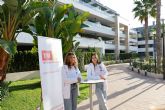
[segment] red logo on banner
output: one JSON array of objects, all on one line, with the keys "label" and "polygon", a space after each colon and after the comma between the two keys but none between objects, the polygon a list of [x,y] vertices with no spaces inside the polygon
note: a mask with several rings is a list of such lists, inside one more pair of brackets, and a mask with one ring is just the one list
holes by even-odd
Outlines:
[{"label": "red logo on banner", "polygon": [[52,51],[46,50],[42,50],[42,61],[45,61],[43,62],[48,61],[52,61],[53,60]]}]

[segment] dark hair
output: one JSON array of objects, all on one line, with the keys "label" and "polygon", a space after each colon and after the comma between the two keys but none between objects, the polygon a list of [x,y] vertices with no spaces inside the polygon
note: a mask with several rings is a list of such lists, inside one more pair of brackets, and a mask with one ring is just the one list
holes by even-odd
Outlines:
[{"label": "dark hair", "polygon": [[[78,64],[77,58],[75,54],[72,52],[68,52],[70,53],[67,53],[65,57],[64,64],[68,66],[70,68],[72,67],[70,66],[75,66],[73,67],[77,68]],[[74,65],[71,65],[71,64],[70,60],[71,56],[75,56],[76,62]]]},{"label": "dark hair", "polygon": [[95,56],[96,56],[97,60],[97,64],[100,64],[101,62],[99,58],[97,53],[92,53],[91,56],[90,63],[94,63],[92,61],[92,57]]}]

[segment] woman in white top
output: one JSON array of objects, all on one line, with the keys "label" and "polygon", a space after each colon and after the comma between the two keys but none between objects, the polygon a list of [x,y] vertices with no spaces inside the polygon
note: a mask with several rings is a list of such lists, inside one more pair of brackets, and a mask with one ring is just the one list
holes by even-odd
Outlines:
[{"label": "woman in white top", "polygon": [[64,65],[62,69],[63,83],[63,90],[64,104],[65,110],[77,110],[77,100],[78,92],[77,83],[81,81],[81,74],[78,68],[77,59],[75,54],[71,52],[69,52],[66,56],[65,58]]},{"label": "woman in white top", "polygon": [[106,99],[107,95],[106,97],[106,91],[107,87],[106,86],[106,82],[107,73],[108,73],[104,64],[100,62],[97,54],[95,52],[93,55],[92,53],[90,64],[88,65],[87,72],[87,79],[90,80],[99,80],[101,79],[106,81],[102,82],[98,83],[96,85],[95,91],[99,104],[99,110],[107,110]]}]

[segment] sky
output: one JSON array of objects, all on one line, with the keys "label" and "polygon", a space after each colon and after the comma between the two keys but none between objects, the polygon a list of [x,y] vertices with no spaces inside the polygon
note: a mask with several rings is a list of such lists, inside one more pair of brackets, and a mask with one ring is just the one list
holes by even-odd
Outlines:
[{"label": "sky", "polygon": [[[107,6],[114,10],[118,13],[120,14],[120,16],[130,21],[129,22],[131,28],[143,26],[145,24],[141,24],[140,21],[139,21],[136,19],[134,19],[134,15],[132,11],[132,10],[134,7],[133,0],[96,0],[98,1],[105,5],[106,6]],[[165,20],[165,0],[160,0],[162,1],[161,14],[161,18],[164,18]],[[152,25],[153,23],[153,21],[155,21],[153,18],[149,18],[149,25]],[[0,0],[0,4],[2,4],[2,0]]]},{"label": "sky", "polygon": [[[114,10],[118,13],[121,14],[119,15],[129,20],[129,23],[131,28],[143,26],[145,24],[141,24],[140,21],[139,21],[136,19],[134,19],[134,15],[132,11],[132,9],[133,9],[135,5],[134,6],[133,0],[99,0],[99,2],[100,2],[106,6],[107,6]],[[164,18],[165,20],[165,0],[160,0],[162,1],[161,14],[161,18]],[[149,25],[152,25],[154,20],[155,19],[149,18]]]}]

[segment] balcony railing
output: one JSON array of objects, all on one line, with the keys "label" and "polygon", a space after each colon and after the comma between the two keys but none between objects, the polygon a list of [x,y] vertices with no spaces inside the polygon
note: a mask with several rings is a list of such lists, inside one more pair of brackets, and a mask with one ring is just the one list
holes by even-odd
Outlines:
[{"label": "balcony railing", "polygon": [[122,31],[120,31],[120,37],[124,37],[125,39],[126,35],[123,31]]},{"label": "balcony railing", "polygon": [[[146,51],[145,48],[138,48],[138,52],[145,52]],[[154,50],[154,48],[148,48],[148,50],[149,52],[153,52]]]},{"label": "balcony railing", "polygon": [[[138,44],[141,45],[145,45],[145,40],[141,41],[138,41]],[[148,44],[154,44],[154,40],[148,40]]]},{"label": "balcony railing", "polygon": [[129,46],[129,50],[134,51],[138,51],[138,47],[136,46]]},{"label": "balcony railing", "polygon": [[89,26],[90,27],[86,27],[83,29],[95,31],[100,33],[104,33],[110,35],[115,35],[115,33],[116,32],[112,31],[112,28],[104,26],[99,23],[94,23],[89,21],[85,21],[85,24]]},{"label": "balcony railing", "polygon": [[115,18],[113,17],[116,15],[108,13],[102,10],[97,7],[95,7],[88,3],[82,2],[84,1],[77,0],[73,1],[75,0],[57,0],[62,3],[66,4],[70,3],[68,4],[73,4],[75,8],[77,8],[79,10],[83,11],[87,11],[94,15],[107,20],[113,22],[115,22]]},{"label": "balcony railing", "polygon": [[98,11],[103,14],[105,14],[109,16],[113,17],[114,15],[106,12],[102,10],[98,7],[95,7],[81,0],[77,0],[77,2],[79,2],[84,5],[89,7],[90,8]]},{"label": "balcony railing", "polygon": [[134,43],[138,42],[137,39],[130,38],[129,41],[130,42],[136,42]]}]

